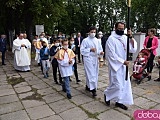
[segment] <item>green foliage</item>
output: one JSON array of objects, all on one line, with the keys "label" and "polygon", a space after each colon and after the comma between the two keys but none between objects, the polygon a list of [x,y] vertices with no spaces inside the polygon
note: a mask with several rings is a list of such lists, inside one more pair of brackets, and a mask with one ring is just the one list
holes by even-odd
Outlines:
[{"label": "green foliage", "polygon": [[[114,28],[114,23],[117,21],[126,21],[127,15],[127,11],[126,0],[0,0],[1,4],[0,5],[0,32],[11,30],[22,31],[27,31],[31,32],[30,29],[33,29],[36,24],[43,24],[45,27],[45,32],[52,34],[56,30],[60,31],[64,33],[69,34],[75,33],[79,31],[84,35],[88,32],[88,28],[91,26],[97,26],[100,31],[108,33]],[[158,29],[160,26],[160,0],[132,0],[131,13],[131,27],[139,31],[145,31],[149,28],[153,27]]]}]

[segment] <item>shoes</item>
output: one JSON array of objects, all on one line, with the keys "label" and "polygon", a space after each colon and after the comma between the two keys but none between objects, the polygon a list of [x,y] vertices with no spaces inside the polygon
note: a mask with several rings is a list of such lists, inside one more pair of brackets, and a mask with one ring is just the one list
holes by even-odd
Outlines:
[{"label": "shoes", "polygon": [[148,78],[148,82],[149,81],[151,80],[151,76],[146,77]]},{"label": "shoes", "polygon": [[81,82],[81,80],[77,80],[76,83],[79,84],[77,83]]},{"label": "shoes", "polygon": [[86,86],[85,90],[89,91],[90,93],[90,89],[86,84]]},{"label": "shoes", "polygon": [[5,63],[1,65],[7,65]]},{"label": "shoes", "polygon": [[71,82],[72,82],[71,78],[70,81]]},{"label": "shoes", "polygon": [[66,92],[66,89],[62,89],[63,92]]},{"label": "shoes", "polygon": [[108,101],[106,101],[106,95],[104,93],[104,100],[106,105],[109,106],[110,106],[110,100]]},{"label": "shoes", "polygon": [[160,82],[160,78],[158,78],[155,80],[153,81]]},{"label": "shoes", "polygon": [[91,90],[92,94],[93,97],[97,96],[96,91],[96,89],[92,89],[94,90]]},{"label": "shoes", "polygon": [[58,81],[53,81],[56,83],[54,84],[59,84]]},{"label": "shoes", "polygon": [[47,75],[44,75],[44,78],[47,78]]},{"label": "shoes", "polygon": [[49,77],[49,75],[50,74],[46,73],[46,76]]},{"label": "shoes", "polygon": [[71,94],[67,94],[67,98],[70,99],[72,98]]},{"label": "shoes", "polygon": [[40,62],[39,64],[38,62],[38,66],[41,66]]},{"label": "shoes", "polygon": [[129,108],[124,105],[120,103],[116,102],[115,105],[115,106],[120,108],[124,110],[129,110],[127,109]]}]

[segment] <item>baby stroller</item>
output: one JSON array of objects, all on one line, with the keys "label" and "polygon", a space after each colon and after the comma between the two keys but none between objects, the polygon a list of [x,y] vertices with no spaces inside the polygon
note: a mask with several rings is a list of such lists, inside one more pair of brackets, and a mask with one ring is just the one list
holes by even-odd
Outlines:
[{"label": "baby stroller", "polygon": [[[138,85],[139,84],[140,84],[142,80],[148,76],[148,75],[145,69],[146,69],[148,60],[150,56],[150,51],[146,50],[148,49],[143,49],[138,53],[143,53],[143,58],[145,58],[145,63],[140,69],[138,73],[133,72],[131,76],[130,75],[130,79],[132,79],[132,75],[136,80]],[[136,62],[137,61],[134,61],[134,65]],[[134,66],[133,69],[134,71]],[[138,59],[138,56],[137,57]]]}]

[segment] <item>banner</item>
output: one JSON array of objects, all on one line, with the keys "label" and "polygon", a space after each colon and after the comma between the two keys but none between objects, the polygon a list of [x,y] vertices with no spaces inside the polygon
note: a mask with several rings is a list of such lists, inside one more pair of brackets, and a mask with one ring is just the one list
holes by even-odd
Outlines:
[{"label": "banner", "polygon": [[36,35],[38,35],[39,36],[43,31],[44,33],[44,25],[35,25],[36,31]]}]

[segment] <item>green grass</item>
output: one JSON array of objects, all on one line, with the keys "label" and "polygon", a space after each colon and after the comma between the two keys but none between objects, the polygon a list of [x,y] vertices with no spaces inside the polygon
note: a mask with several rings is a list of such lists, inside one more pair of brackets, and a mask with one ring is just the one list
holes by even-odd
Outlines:
[{"label": "green grass", "polygon": [[36,88],[32,88],[32,92],[33,92],[35,93],[30,96],[26,96],[28,97],[21,99],[24,100],[35,100],[44,101],[42,97],[44,96],[42,95],[38,93],[37,94],[37,89]]},{"label": "green grass", "polygon": [[12,78],[7,77],[8,84],[12,84],[10,85],[15,86],[17,84],[22,83],[20,82],[25,82],[24,78],[20,77],[18,78],[10,77]]},{"label": "green grass", "polygon": [[98,113],[93,114],[88,111],[81,106],[77,106],[79,107],[87,114],[89,118],[97,119],[97,116],[100,114]]}]

